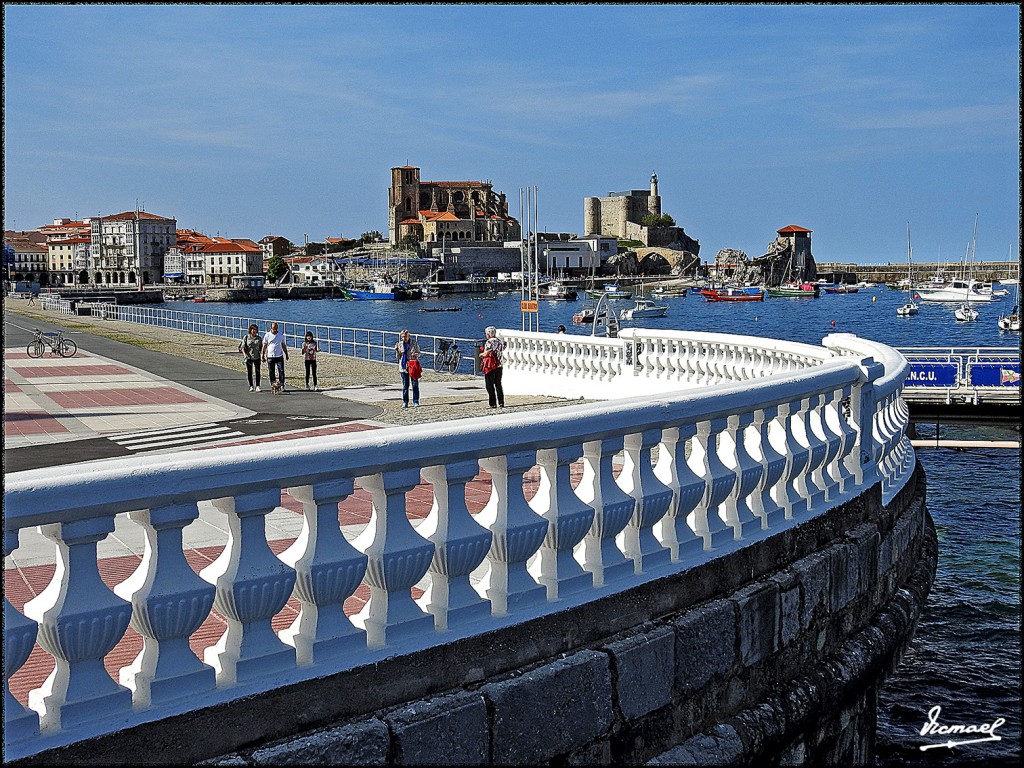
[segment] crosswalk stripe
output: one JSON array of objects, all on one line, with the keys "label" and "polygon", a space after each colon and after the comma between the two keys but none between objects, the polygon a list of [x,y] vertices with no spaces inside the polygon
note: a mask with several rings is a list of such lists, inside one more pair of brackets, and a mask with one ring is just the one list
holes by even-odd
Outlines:
[{"label": "crosswalk stripe", "polygon": [[144,436],[140,435],[132,438],[123,438],[115,439],[115,441],[122,445],[142,445],[146,444],[172,441],[198,436],[216,434],[231,431],[229,427],[220,426],[210,427],[210,428],[194,430],[177,434],[166,435]]},{"label": "crosswalk stripe", "polygon": [[245,434],[226,426],[214,424],[196,425],[186,428],[178,428],[110,437],[111,441],[130,451],[156,450],[165,448],[244,437]]},{"label": "crosswalk stripe", "polygon": [[220,427],[218,423],[203,423],[199,424],[195,424],[158,429],[131,432],[118,434],[110,436],[110,439],[116,440],[137,438],[153,436],[192,432],[193,430]]}]

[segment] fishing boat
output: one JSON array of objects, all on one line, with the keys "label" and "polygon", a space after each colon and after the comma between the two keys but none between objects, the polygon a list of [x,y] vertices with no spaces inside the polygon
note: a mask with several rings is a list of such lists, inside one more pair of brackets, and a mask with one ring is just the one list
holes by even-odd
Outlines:
[{"label": "fishing boat", "polygon": [[954,279],[950,284],[939,290],[922,293],[921,300],[925,302],[970,303],[990,302],[996,299],[989,293],[982,293],[978,288],[978,283],[974,280]]},{"label": "fishing boat", "polygon": [[421,286],[421,296],[424,298],[434,298],[440,296],[440,288],[435,285],[425,284]]},{"label": "fishing boat", "polygon": [[606,313],[603,309],[598,315],[594,307],[586,307],[573,314],[573,324],[590,324],[595,322],[595,319],[599,320],[606,318]]},{"label": "fishing boat", "polygon": [[658,287],[651,290],[651,294],[653,297],[664,298],[685,298],[689,292],[686,288],[674,288]]},{"label": "fishing boat", "polygon": [[556,300],[573,301],[577,300],[578,295],[576,290],[567,287],[559,281],[555,280],[548,283],[540,295],[541,300]]},{"label": "fishing boat", "polygon": [[371,283],[354,286],[348,289],[348,293],[355,299],[364,300],[404,300],[416,298],[418,291],[403,284],[393,283],[383,278],[378,278]]},{"label": "fishing boat", "polygon": [[603,290],[594,289],[592,290],[587,290],[587,294],[595,299],[604,296],[610,299],[628,299],[633,297],[633,292],[622,289],[618,284],[609,283],[604,286]]},{"label": "fishing boat", "polygon": [[422,307],[417,311],[424,312],[455,312],[463,310],[458,306],[454,306],[450,307]]},{"label": "fishing boat", "polygon": [[729,302],[760,301],[764,301],[764,293],[760,288],[748,287],[728,287],[717,289],[705,289],[700,292],[707,302]]},{"label": "fishing boat", "polygon": [[965,302],[959,305],[954,311],[955,318],[959,321],[972,321],[977,319],[979,315],[978,311]]},{"label": "fishing boat", "polygon": [[844,284],[834,284],[826,283],[820,285],[822,292],[829,294],[841,294],[856,293],[860,290],[855,286],[851,286]]},{"label": "fishing boat", "polygon": [[645,318],[666,317],[668,308],[667,305],[656,304],[653,300],[643,297],[638,297],[635,301],[635,306],[631,308],[625,309],[620,312],[620,318],[624,320],[630,320],[640,318]]},{"label": "fishing boat", "polygon": [[907,302],[896,310],[897,316],[912,316],[919,313],[919,306],[913,302],[912,269],[912,250],[910,230],[910,225],[908,221],[908,277],[906,281],[907,291]]},{"label": "fishing boat", "polygon": [[785,297],[818,298],[820,295],[820,288],[817,284],[788,282],[775,287],[770,287],[766,288],[767,295],[771,297]]}]

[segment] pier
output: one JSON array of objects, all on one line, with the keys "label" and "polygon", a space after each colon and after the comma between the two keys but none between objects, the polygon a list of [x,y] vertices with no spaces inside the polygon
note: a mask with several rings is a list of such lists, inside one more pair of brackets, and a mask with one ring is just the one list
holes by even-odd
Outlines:
[{"label": "pier", "polygon": [[979,347],[957,348],[942,347],[926,348],[917,347],[899,349],[911,365],[903,392],[913,420],[934,422],[942,420],[981,421],[1007,421],[1020,423],[1021,384],[1020,353],[1017,349],[998,347]]},{"label": "pier", "polygon": [[[254,445],[243,455],[229,448],[125,458],[9,474],[5,486],[5,556],[17,553],[20,536],[38,531],[53,542],[56,565],[49,586],[20,610],[5,601],[5,683],[34,651],[54,657],[54,673],[22,703],[5,692],[5,759],[11,764],[225,760],[261,765],[328,756],[341,763],[440,762],[456,748],[458,762],[674,762],[683,753],[712,761],[722,729],[732,729],[724,747],[736,760],[780,759],[799,752],[807,762],[848,762],[871,751],[875,686],[909,643],[935,569],[935,534],[924,507],[925,481],[907,434],[908,412],[900,395],[909,366],[896,350],[846,334],[831,334],[821,346],[722,334],[625,332],[616,340],[504,330],[508,383],[525,390],[556,380],[599,402],[511,415]],[[112,582],[97,543],[124,525],[144,535],[145,554]],[[224,548],[197,575],[182,535],[194,520],[214,515],[223,520]],[[370,494],[368,517],[355,538],[341,536],[338,508],[358,489]],[[269,543],[264,521],[283,506],[297,510],[303,531],[288,545]],[[102,660],[122,641],[139,643],[136,663],[107,671]],[[411,515],[407,493],[433,500],[427,517]],[[357,590],[366,600],[361,611],[342,610]]]}]

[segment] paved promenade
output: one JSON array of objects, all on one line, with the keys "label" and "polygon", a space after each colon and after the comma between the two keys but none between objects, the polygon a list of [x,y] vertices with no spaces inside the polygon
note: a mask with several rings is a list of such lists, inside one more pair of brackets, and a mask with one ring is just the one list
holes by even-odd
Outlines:
[{"label": "paved promenade", "polygon": [[[401,386],[394,365],[324,356],[320,364],[320,393],[297,388],[301,366],[295,353],[288,367],[290,391],[277,397],[266,390],[250,394],[235,342],[187,333],[55,314],[23,306],[23,300],[7,299],[19,311],[4,313],[4,473],[130,455],[236,446],[240,452],[252,444],[491,414],[481,378],[427,372],[421,383],[421,408],[401,408]],[[4,593],[18,611],[48,585],[56,570],[56,545],[36,531],[22,531],[18,549],[5,559]],[[115,531],[97,545],[101,578],[111,589],[136,571],[145,549],[142,529],[123,514],[115,518]],[[227,518],[211,505],[203,504],[199,519],[182,531],[187,560],[198,573],[216,559],[227,544]],[[302,506],[284,491],[279,506],[265,519],[268,544],[278,554],[293,543],[302,529]],[[27,663],[11,679],[11,691],[22,704],[53,670],[53,659],[37,645]],[[80,347],[75,358],[60,358],[50,353],[32,360],[25,351],[34,327],[46,331],[64,330]],[[354,539],[371,519],[370,494],[357,486],[355,493],[339,505],[339,525],[348,540]],[[141,651],[141,638],[131,629],[105,660],[112,678]],[[428,516],[433,502],[431,486],[422,484],[407,494],[407,513],[415,527]],[[221,637],[227,625],[215,610],[190,642],[198,656]],[[474,515],[483,508],[490,494],[490,477],[482,471],[467,487],[467,505]],[[560,398],[507,398],[506,412],[565,404]],[[294,597],[274,620],[276,630],[288,627],[299,613]],[[347,615],[359,612],[369,594],[364,585],[344,604]],[[526,478],[528,497],[540,479],[535,468]]]}]

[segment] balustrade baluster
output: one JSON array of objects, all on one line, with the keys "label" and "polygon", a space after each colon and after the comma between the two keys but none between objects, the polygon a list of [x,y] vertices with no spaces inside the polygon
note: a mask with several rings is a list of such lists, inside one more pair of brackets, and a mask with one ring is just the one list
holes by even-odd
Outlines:
[{"label": "balustrade baluster", "polygon": [[672,490],[658,479],[653,471],[651,451],[661,441],[661,430],[646,430],[640,433],[626,435],[624,439],[625,462],[618,480],[621,489],[635,500],[633,516],[622,533],[624,554],[634,560],[635,573],[643,573],[671,561],[671,552],[658,541],[653,532],[653,527],[667,512],[673,496]]},{"label": "balustrade baluster", "polygon": [[716,446],[717,436],[726,425],[725,418],[699,422],[695,438],[691,440],[691,451],[687,462],[694,474],[705,479],[704,492],[700,503],[695,510],[694,531],[704,539],[704,549],[709,550],[722,546],[733,538],[733,533],[719,514],[718,507],[729,495],[736,481],[736,475],[721,462]]},{"label": "balustrade baluster", "polygon": [[486,559],[487,569],[480,587],[491,601],[493,615],[503,615],[520,608],[544,602],[547,590],[529,575],[526,564],[543,542],[547,533],[548,523],[531,509],[523,494],[523,475],[535,464],[536,456],[534,451],[517,451],[500,456],[481,459],[481,467],[492,476],[492,491],[488,501],[476,520],[489,529],[494,537]]},{"label": "balustrade baluster", "polygon": [[293,589],[296,577],[295,571],[279,560],[269,548],[265,531],[265,516],[280,504],[280,489],[265,489],[211,500],[212,505],[227,517],[228,543],[217,560],[201,571],[199,575],[216,587],[215,608],[226,618],[227,628],[215,646],[205,649],[204,660],[216,670],[219,684],[242,682],[294,667],[296,659],[294,648],[281,642],[272,628],[272,619],[285,605]]},{"label": "balustrade baluster", "polygon": [[[18,702],[10,692],[9,679],[22,667],[29,657],[35,644],[38,628],[36,623],[15,609],[5,594],[3,606],[4,642],[4,743],[13,743],[34,737],[39,731],[39,717],[37,713]],[[17,530],[4,529],[4,558],[8,557],[18,546],[19,534]]]},{"label": "balustrade baluster", "polygon": [[663,544],[669,548],[673,562],[695,558],[704,548],[704,539],[696,535],[688,521],[704,494],[706,484],[703,478],[696,476],[687,463],[685,454],[687,442],[696,434],[696,424],[686,424],[680,427],[663,429],[658,458],[654,468],[654,475],[673,491],[672,502],[667,513],[658,524],[658,535]]},{"label": "balustrade baluster", "polygon": [[594,521],[582,544],[583,567],[593,575],[595,586],[602,586],[610,581],[634,575],[634,566],[632,559],[627,559],[616,543],[616,538],[632,517],[635,505],[634,499],[625,493],[615,481],[613,469],[613,458],[622,448],[624,439],[620,436],[583,443],[584,471],[577,491],[580,499],[593,508],[595,512]]},{"label": "balustrade baluster", "polygon": [[[793,516],[800,515],[808,511],[810,502],[810,492],[807,481],[808,480],[811,448],[806,436],[805,425],[805,414],[808,407],[808,400],[792,401],[785,409],[788,415],[786,422],[786,448],[793,459],[787,468],[787,484],[796,494],[787,498],[791,503],[785,505],[788,520]],[[780,411],[784,410],[782,405]]]},{"label": "balustrade baluster", "polygon": [[478,474],[479,464],[474,460],[423,468],[421,475],[432,484],[434,501],[431,512],[417,532],[435,544],[435,552],[429,568],[430,583],[419,604],[433,615],[436,629],[442,629],[490,616],[491,607],[488,601],[482,599],[470,583],[469,574],[482,563],[491,545],[492,534],[471,517],[466,504],[466,485]]},{"label": "balustrade baluster", "polygon": [[135,707],[143,707],[204,693],[217,687],[215,669],[200,661],[190,648],[189,639],[208,617],[214,601],[215,588],[197,575],[185,558],[182,539],[182,529],[199,517],[197,503],[193,501],[134,511],[128,516],[143,528],[146,539],[142,562],[130,577],[114,588],[114,593],[132,605],[131,625],[143,639],[143,648],[133,662],[119,671],[120,682],[132,690]]},{"label": "balustrade baluster", "polygon": [[530,507],[548,522],[547,534],[529,569],[536,579],[546,587],[548,601],[593,588],[593,575],[583,569],[573,556],[574,547],[583,539],[594,520],[595,511],[578,497],[571,485],[571,464],[583,455],[583,446],[565,446],[559,448],[539,450],[536,454],[541,476],[538,491],[530,502]]},{"label": "balustrade baluster", "polygon": [[347,542],[341,531],[339,520],[339,504],[353,493],[354,485],[352,477],[288,488],[289,495],[299,501],[303,508],[303,528],[295,542],[279,556],[281,561],[294,569],[296,574],[294,594],[300,603],[300,612],[291,626],[277,633],[281,640],[296,649],[296,661],[302,665],[334,659],[366,647],[366,634],[352,624],[343,611],[344,602],[361,583],[367,569],[367,557]]},{"label": "balustrade baluster", "polygon": [[850,489],[852,485],[859,486],[863,478],[860,454],[857,446],[859,435],[857,427],[856,404],[860,397],[855,388],[848,387],[843,390],[842,401],[837,411],[840,430],[843,436],[843,446],[840,453],[841,459],[839,464],[840,492],[844,493]]},{"label": "balustrade baluster", "polygon": [[753,422],[755,415],[751,412],[730,415],[727,420],[727,428],[719,434],[719,451],[723,464],[735,472],[736,480],[732,490],[724,502],[724,515],[726,523],[732,527],[734,540],[739,540],[761,529],[761,521],[753,513],[749,497],[758,485],[764,470],[760,463],[751,456],[746,445],[746,430]]},{"label": "balustrade baluster", "polygon": [[845,438],[839,424],[838,410],[840,407],[841,391],[834,391],[825,395],[823,404],[819,411],[819,424],[827,444],[827,450],[825,459],[823,463],[822,477],[825,484],[825,501],[835,500],[841,492],[841,452],[844,446]]},{"label": "balustrade baluster", "polygon": [[783,477],[786,466],[786,456],[776,448],[771,439],[772,423],[777,425],[778,407],[755,410],[751,437],[748,448],[764,468],[758,483],[751,495],[751,510],[761,521],[762,530],[773,528],[785,517],[782,507],[772,496],[772,491]]},{"label": "balustrade baluster", "polygon": [[38,713],[41,729],[64,728],[130,713],[132,706],[132,692],[114,681],[104,667],[104,658],[123,637],[131,617],[131,605],[117,597],[100,578],[97,559],[97,543],[114,530],[114,518],[110,516],[39,526],[40,532],[56,544],[56,569],[48,586],[36,597],[25,605],[25,614],[38,623],[38,643],[57,660],[55,667],[43,685],[29,693],[29,706]]},{"label": "balustrade baluster", "polygon": [[827,461],[828,445],[821,422],[821,410],[823,406],[824,398],[821,394],[810,396],[807,400],[807,406],[803,413],[804,434],[810,445],[810,459],[805,473],[809,495],[809,502],[811,509],[818,509],[824,502],[826,497],[825,490],[826,483],[824,472]]},{"label": "balustrade baluster", "polygon": [[426,574],[434,555],[434,544],[415,531],[407,517],[405,494],[420,483],[420,471],[417,467],[383,472],[358,479],[359,484],[372,494],[372,516],[367,528],[352,544],[368,556],[365,580],[370,589],[370,599],[354,620],[365,628],[369,646],[376,647],[399,641],[433,629],[435,619],[420,608],[411,596],[411,588]]}]

